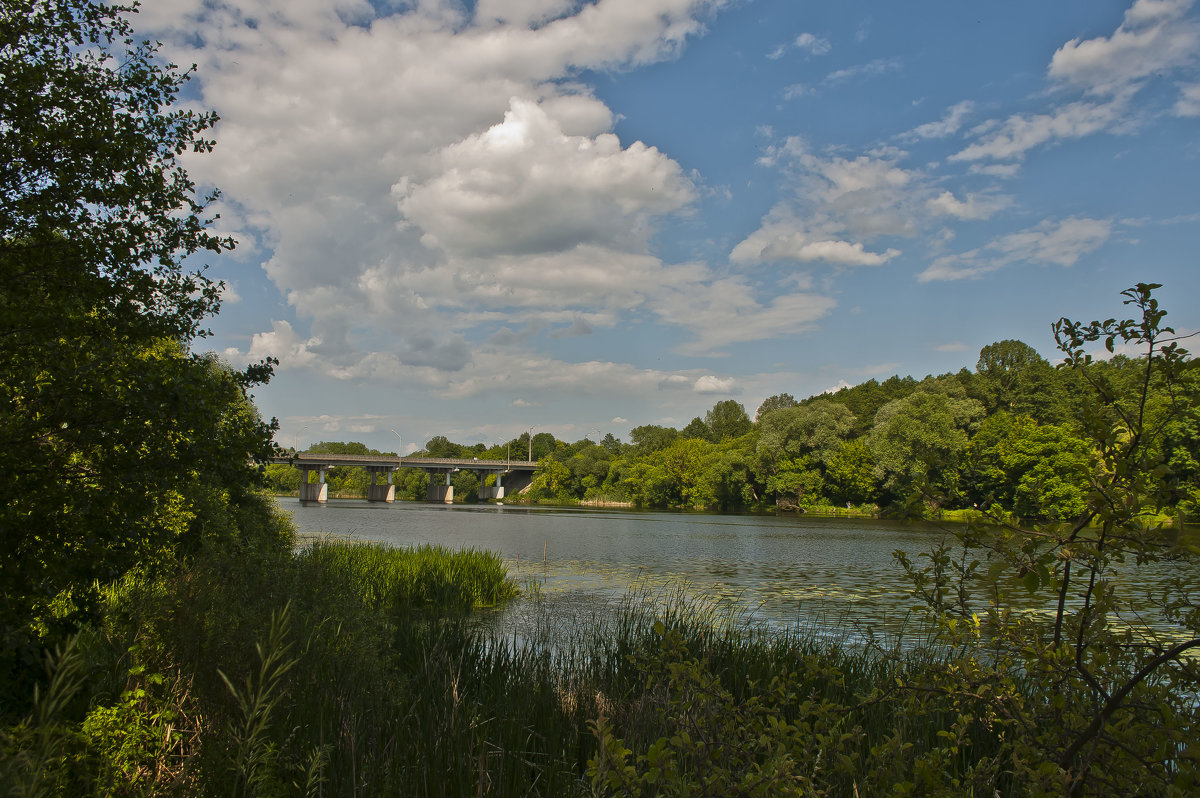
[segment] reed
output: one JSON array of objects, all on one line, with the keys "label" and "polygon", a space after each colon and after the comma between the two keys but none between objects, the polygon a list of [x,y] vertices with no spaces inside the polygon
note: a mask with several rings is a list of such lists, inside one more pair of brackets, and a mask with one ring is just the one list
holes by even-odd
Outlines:
[{"label": "reed", "polygon": [[[519,591],[498,557],[483,551],[452,552],[430,546],[406,551],[342,541],[317,541],[303,550],[211,552],[174,575],[134,580],[111,592],[107,628],[87,636],[89,662],[120,661],[134,688],[148,691],[150,707],[174,701],[175,717],[198,719],[198,733],[172,764],[196,794],[228,792],[231,774],[242,789],[268,785],[277,792],[330,795],[387,794],[422,796],[526,795],[563,796],[592,794],[589,766],[600,750],[599,721],[628,747],[634,760],[679,733],[680,695],[698,696],[711,715],[696,719],[700,731],[720,740],[718,721],[732,719],[805,772],[814,792],[852,794],[873,777],[880,789],[904,782],[914,767],[935,758],[940,769],[959,778],[995,749],[981,723],[971,727],[972,745],[950,750],[945,736],[957,732],[959,709],[932,697],[917,704],[896,689],[897,679],[944,666],[955,653],[899,641],[884,644],[806,627],[776,632],[681,592],[631,594],[622,605],[563,625],[547,614],[520,640],[485,629],[469,611],[512,599]],[[77,763],[70,780],[73,794],[100,794],[100,788]],[[188,690],[172,693],[139,675],[167,674],[160,684],[188,684]],[[99,754],[82,739],[75,763],[93,762]],[[90,687],[93,709],[110,700],[102,688]],[[681,756],[680,767],[704,764]],[[752,755],[750,765],[777,760]]]}]

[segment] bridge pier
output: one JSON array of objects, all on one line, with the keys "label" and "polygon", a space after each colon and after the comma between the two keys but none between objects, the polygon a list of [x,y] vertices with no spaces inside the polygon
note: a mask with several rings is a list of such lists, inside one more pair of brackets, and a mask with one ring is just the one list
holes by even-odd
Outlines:
[{"label": "bridge pier", "polygon": [[454,487],[451,481],[452,470],[445,470],[445,484],[438,484],[433,477],[437,474],[442,472],[438,471],[432,472],[427,491],[427,501],[433,503],[439,503],[452,504],[454,495]]},{"label": "bridge pier", "polygon": [[[328,496],[328,485],[326,481],[327,465],[317,465],[313,466],[301,465],[299,467],[302,473],[299,494],[299,501],[304,502],[326,503]],[[318,474],[318,483],[309,483],[309,474],[310,470],[316,470]]]},{"label": "bridge pier", "polygon": [[[369,502],[382,502],[391,503],[395,501],[395,485],[390,483],[387,475],[396,470],[396,466],[367,466],[371,479],[367,496]],[[384,484],[376,484],[377,476],[384,474]]]},{"label": "bridge pier", "polygon": [[[499,471],[493,472],[481,472],[481,484],[478,490],[478,495],[480,500],[495,499],[503,499],[505,496],[505,489],[502,483],[504,472]],[[482,484],[486,479],[487,473],[495,473],[496,477],[496,484],[493,486],[487,486]]]}]

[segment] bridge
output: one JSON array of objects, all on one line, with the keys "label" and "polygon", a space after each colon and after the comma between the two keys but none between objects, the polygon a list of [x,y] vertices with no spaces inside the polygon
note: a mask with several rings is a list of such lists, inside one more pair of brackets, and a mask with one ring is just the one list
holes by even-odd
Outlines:
[{"label": "bridge", "polygon": [[[465,470],[477,472],[480,476],[479,498],[484,499],[503,499],[508,489],[522,490],[529,484],[539,464],[533,462],[505,460],[483,460],[476,458],[449,458],[324,454],[306,452],[273,458],[271,463],[292,465],[301,470],[301,479],[299,497],[301,502],[327,502],[326,473],[330,467],[349,466],[366,468],[371,476],[367,499],[372,502],[393,502],[395,495],[395,487],[386,476],[401,468],[418,468],[430,473],[431,477],[426,497],[429,502],[452,503],[454,490],[451,480],[454,473]],[[486,487],[482,484],[489,473],[496,476],[495,485]],[[316,470],[318,477],[317,482],[309,483],[309,473]],[[445,474],[444,485],[433,477]],[[380,475],[385,476],[381,484],[376,483]],[[502,484],[506,477],[510,485]]]}]

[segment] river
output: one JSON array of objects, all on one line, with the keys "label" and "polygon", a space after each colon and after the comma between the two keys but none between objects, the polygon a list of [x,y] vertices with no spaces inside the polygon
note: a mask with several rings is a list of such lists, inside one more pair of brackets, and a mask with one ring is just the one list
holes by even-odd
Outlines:
[{"label": "river", "polygon": [[[866,624],[879,628],[896,628],[914,602],[891,553],[899,548],[914,556],[948,534],[930,525],[875,520],[797,516],[736,515],[501,505],[372,504],[361,500],[332,500],[323,505],[301,504],[295,499],[281,498],[279,506],[290,513],[301,535],[325,534],[398,546],[436,544],[453,549],[474,548],[494,551],[506,560],[514,577],[537,582],[542,601],[559,617],[601,611],[635,591],[656,596],[670,596],[682,591],[695,600],[746,619],[781,627],[799,623],[833,627],[848,633]],[[499,624],[519,628],[531,622],[530,609],[520,602],[502,612]]]},{"label": "river", "polygon": [[[946,527],[931,524],[855,518],[688,513],[513,505],[445,505],[399,502],[390,505],[350,499],[302,505],[294,498],[279,498],[279,507],[291,513],[299,534],[324,534],[403,547],[430,543],[453,549],[473,548],[494,551],[507,561],[512,575],[536,587],[537,601],[517,601],[490,616],[497,629],[523,636],[549,625],[570,629],[577,618],[607,611],[634,592],[659,600],[684,592],[693,600],[729,616],[778,628],[799,625],[857,638],[869,629],[887,635],[908,627],[916,601],[892,553],[902,549],[913,559],[952,534]],[[1197,573],[1185,563],[1163,563],[1135,568],[1130,564],[1124,574],[1113,572],[1111,577],[1140,589],[1127,592],[1144,594],[1161,588],[1174,576],[1196,584]],[[1157,625],[1160,631],[1175,635],[1171,624]]]}]

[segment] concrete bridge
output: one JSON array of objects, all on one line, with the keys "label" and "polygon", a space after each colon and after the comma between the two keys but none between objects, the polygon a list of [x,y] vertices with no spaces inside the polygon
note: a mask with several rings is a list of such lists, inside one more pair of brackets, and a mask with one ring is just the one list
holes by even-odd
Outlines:
[{"label": "concrete bridge", "polygon": [[[477,472],[480,478],[479,498],[484,499],[503,499],[508,491],[520,491],[529,485],[539,464],[525,461],[497,460],[481,460],[477,458],[446,458],[298,453],[292,456],[272,458],[272,463],[293,465],[301,471],[300,502],[326,502],[327,498],[326,474],[329,468],[337,466],[365,467],[371,476],[367,499],[373,502],[394,502],[395,487],[387,476],[400,468],[419,468],[428,472],[431,476],[426,499],[431,502],[452,503],[454,490],[451,480],[454,473],[464,470]],[[493,486],[482,485],[488,474],[495,474],[497,483]],[[310,484],[308,474],[313,471],[318,472],[318,480]],[[445,474],[444,485],[435,477]],[[381,484],[376,484],[380,474],[384,477]]]}]

